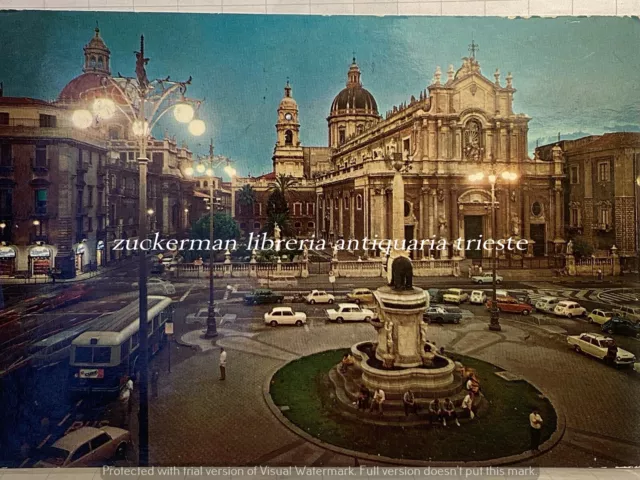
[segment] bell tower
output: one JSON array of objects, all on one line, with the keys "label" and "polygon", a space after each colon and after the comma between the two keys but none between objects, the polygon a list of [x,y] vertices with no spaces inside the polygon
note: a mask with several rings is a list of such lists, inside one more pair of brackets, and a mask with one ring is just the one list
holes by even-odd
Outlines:
[{"label": "bell tower", "polygon": [[96,26],[94,35],[87,45],[84,48],[84,63],[83,72],[85,73],[92,72],[111,75],[110,64],[110,51],[104,42],[100,35],[100,30],[98,26]]},{"label": "bell tower", "polygon": [[296,102],[291,95],[292,89],[288,80],[284,89],[284,95],[278,108],[278,119],[276,125],[277,138],[272,159],[274,172],[278,175],[281,174],[290,175],[296,178],[302,178],[304,175],[304,163],[303,152],[299,138],[299,133],[300,127],[298,115],[298,107]]}]

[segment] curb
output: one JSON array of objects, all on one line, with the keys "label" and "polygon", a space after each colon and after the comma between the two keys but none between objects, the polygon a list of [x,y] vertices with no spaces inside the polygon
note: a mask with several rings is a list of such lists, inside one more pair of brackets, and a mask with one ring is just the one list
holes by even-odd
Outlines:
[{"label": "curb", "polygon": [[[544,395],[550,402],[557,416],[556,429],[552,434],[550,438],[540,445],[538,453],[524,453],[480,461],[459,462],[455,461],[435,461],[408,459],[400,459],[351,450],[325,442],[307,433],[287,419],[273,401],[270,395],[270,388],[273,378],[278,371],[298,358],[286,362],[274,370],[263,384],[263,396],[267,406],[278,420],[287,428],[300,437],[321,448],[346,456],[364,460],[394,465],[422,467],[455,467],[459,466],[468,467],[484,467],[510,465],[537,457],[551,450],[563,438],[566,428],[566,419],[564,413],[556,407],[550,397]],[[543,391],[534,384],[525,380],[540,392]]]}]

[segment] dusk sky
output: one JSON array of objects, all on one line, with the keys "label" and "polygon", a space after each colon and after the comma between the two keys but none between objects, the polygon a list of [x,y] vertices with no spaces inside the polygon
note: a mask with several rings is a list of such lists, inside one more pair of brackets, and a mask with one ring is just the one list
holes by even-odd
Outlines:
[{"label": "dusk sky", "polygon": [[484,74],[493,81],[493,72],[499,67],[503,78],[511,71],[516,92],[514,110],[531,116],[529,135],[530,147],[551,141],[560,131],[565,139],[580,134],[599,134],[611,131],[639,131],[640,20],[629,18],[572,18],[515,20],[492,18],[361,17],[159,14],[56,12],[0,12],[0,81],[4,82],[4,95],[55,99],[65,84],[82,72],[83,48],[93,34],[96,21],[111,52],[112,72],[133,75],[140,34],[145,34],[150,79],[168,75],[177,80],[194,77],[188,96],[207,99],[201,111],[209,132],[195,140],[181,124],[167,124],[180,141],[185,139],[194,152],[204,154],[212,136],[217,153],[235,159],[238,173],[258,175],[270,171],[275,135],[276,111],[288,76],[300,110],[301,139],[304,146],[327,146],[326,118],[333,98],[344,86],[353,51],[361,68],[363,85],[375,96],[381,114],[429,86],[437,65],[445,72],[450,63],[458,69],[472,39],[481,46],[477,56]]}]

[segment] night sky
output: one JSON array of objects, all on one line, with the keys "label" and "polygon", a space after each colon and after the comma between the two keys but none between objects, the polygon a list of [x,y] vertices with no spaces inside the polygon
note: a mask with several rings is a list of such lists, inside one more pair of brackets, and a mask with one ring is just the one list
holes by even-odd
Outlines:
[{"label": "night sky", "polygon": [[381,114],[429,86],[437,65],[445,72],[450,63],[458,69],[472,39],[481,46],[477,56],[485,76],[492,80],[496,67],[502,71],[502,83],[510,70],[516,90],[514,109],[531,117],[529,135],[530,147],[554,140],[560,131],[563,138],[614,131],[639,131],[640,20],[628,18],[602,18],[566,17],[555,19],[442,18],[408,17],[334,17],[239,15],[148,14],[89,12],[0,12],[0,76],[6,96],[24,96],[54,100],[68,81],[80,74],[83,64],[83,47],[90,39],[97,21],[111,53],[112,72],[133,75],[140,34],[145,34],[146,54],[151,60],[147,69],[150,78],[167,77],[178,80],[194,77],[188,96],[206,99],[201,115],[209,127],[205,138],[193,139],[182,125],[172,122],[169,129],[198,153],[206,153],[210,136],[216,145],[216,153],[234,158],[239,174],[257,175],[271,170],[271,157],[275,140],[276,111],[288,76],[300,109],[301,139],[304,146],[327,146],[326,118],[333,98],[344,86],[353,51],[361,68],[363,85],[375,96]]}]

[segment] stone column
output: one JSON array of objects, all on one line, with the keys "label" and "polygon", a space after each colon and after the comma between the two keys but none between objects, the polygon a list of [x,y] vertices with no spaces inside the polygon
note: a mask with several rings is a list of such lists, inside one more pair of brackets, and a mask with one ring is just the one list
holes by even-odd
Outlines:
[{"label": "stone column", "polygon": [[[349,202],[349,238],[355,238],[355,196],[353,191],[351,191],[348,198]],[[363,207],[365,202],[363,198]]]},{"label": "stone column", "polygon": [[322,196],[318,193],[316,197],[315,214],[316,221],[315,236],[317,238],[321,238],[323,228],[322,227],[321,223],[324,218],[323,212],[320,211],[320,208]]},{"label": "stone column", "polygon": [[332,234],[333,235],[335,228],[334,224],[335,198],[332,196],[329,200],[329,205],[328,203],[329,211],[329,231],[328,233],[330,239]]},{"label": "stone column", "polygon": [[386,239],[388,236],[388,215],[389,217],[388,207],[387,192],[384,188],[381,195],[381,226],[379,234],[381,239]]},{"label": "stone column", "polygon": [[393,179],[392,202],[392,239],[395,241],[402,241],[404,238],[404,183],[400,172],[396,171]]},{"label": "stone column", "polygon": [[450,230],[450,239],[453,243],[460,235],[459,231],[458,216],[458,194],[457,189],[451,188],[450,192],[449,211],[451,229]]},{"label": "stone column", "polygon": [[436,197],[437,193],[436,189],[429,189],[428,192],[428,238],[431,239],[435,233],[435,228],[436,228],[434,223],[437,219],[435,206],[437,198]]},{"label": "stone column", "polygon": [[366,185],[363,190],[363,196],[362,200],[363,206],[362,214],[363,222],[363,236],[368,238],[370,230],[370,217],[369,213],[371,208],[370,201],[371,197],[370,192],[370,188]]},{"label": "stone column", "polygon": [[562,210],[563,205],[562,198],[562,189],[560,181],[556,179],[556,184],[554,189],[555,195],[555,223],[556,239],[563,240]]},{"label": "stone column", "polygon": [[343,193],[342,192],[338,198],[339,205],[338,212],[338,234],[340,238],[344,238],[344,200],[345,198]]}]

